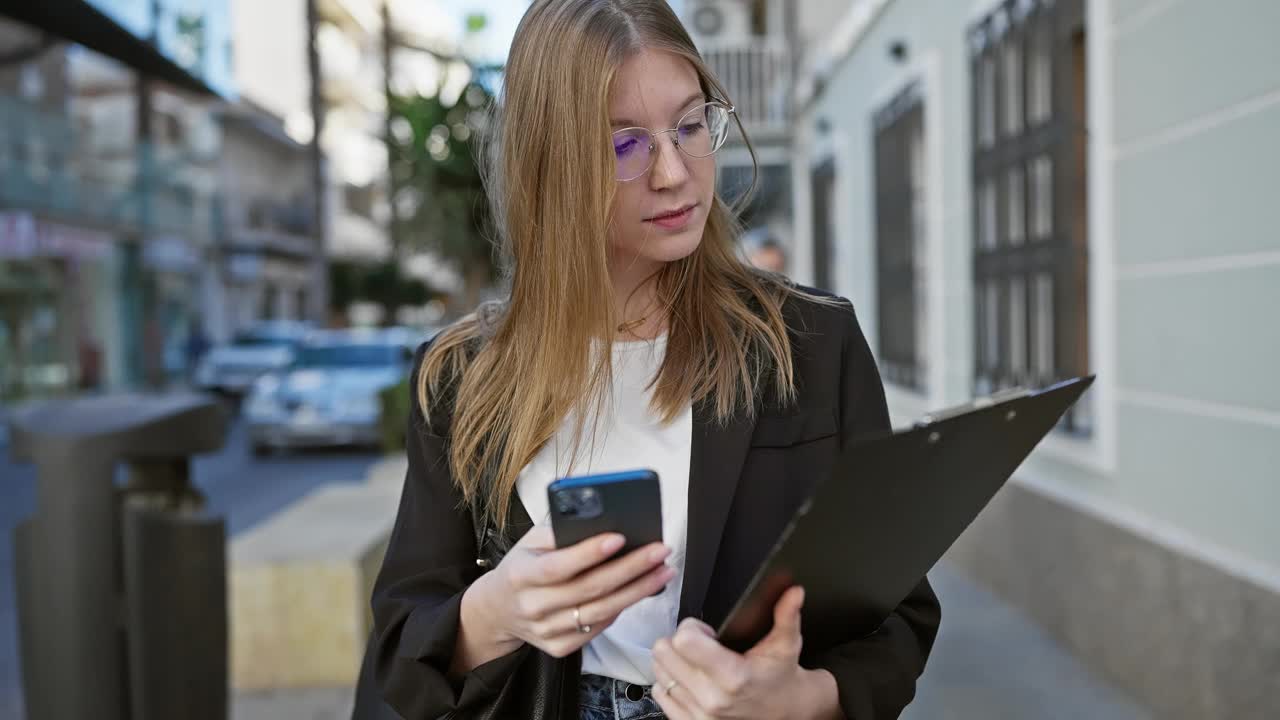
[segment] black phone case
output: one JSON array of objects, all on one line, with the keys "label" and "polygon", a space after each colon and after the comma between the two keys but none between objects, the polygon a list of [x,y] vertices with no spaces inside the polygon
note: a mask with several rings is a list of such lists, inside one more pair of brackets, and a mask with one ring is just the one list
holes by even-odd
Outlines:
[{"label": "black phone case", "polygon": [[[601,533],[618,531],[627,539],[624,546],[617,556],[651,543],[662,541],[662,520],[659,476],[649,469],[634,472],[567,478],[554,482],[548,488],[548,500],[551,513],[551,522],[557,548],[564,548]],[[595,491],[600,502],[599,513],[588,516],[562,513],[556,495],[562,492],[571,492],[589,487]]]}]

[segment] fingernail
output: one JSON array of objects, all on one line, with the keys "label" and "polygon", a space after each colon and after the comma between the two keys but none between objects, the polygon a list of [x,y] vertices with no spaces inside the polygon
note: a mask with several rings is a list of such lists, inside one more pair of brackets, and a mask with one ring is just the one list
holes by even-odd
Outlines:
[{"label": "fingernail", "polygon": [[650,560],[655,562],[663,560],[669,555],[670,551],[667,547],[662,546],[653,549],[649,552],[648,556]]},{"label": "fingernail", "polygon": [[622,535],[613,534],[606,538],[601,543],[601,550],[606,554],[615,552],[625,544],[625,539]]}]

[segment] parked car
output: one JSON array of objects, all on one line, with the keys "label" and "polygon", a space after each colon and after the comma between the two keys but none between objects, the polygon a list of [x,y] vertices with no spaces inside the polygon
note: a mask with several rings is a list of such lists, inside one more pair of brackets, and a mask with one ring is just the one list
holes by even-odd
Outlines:
[{"label": "parked car", "polygon": [[380,391],[402,381],[407,375],[420,334],[401,329],[323,331],[311,335],[297,350],[292,364],[285,370],[267,374],[256,380],[243,409],[254,454],[264,454],[274,450],[313,446],[375,446],[379,441]]},{"label": "parked car", "polygon": [[312,330],[311,326],[305,323],[289,321],[263,321],[236,335],[230,344],[214,347],[203,356],[195,372],[195,383],[200,389],[238,398],[243,396],[262,375],[286,369],[294,360],[294,352]]}]

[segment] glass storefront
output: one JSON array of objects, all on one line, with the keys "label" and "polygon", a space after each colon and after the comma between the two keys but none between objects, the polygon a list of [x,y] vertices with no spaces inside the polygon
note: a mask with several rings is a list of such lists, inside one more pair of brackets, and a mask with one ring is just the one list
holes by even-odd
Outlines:
[{"label": "glass storefront", "polygon": [[106,385],[108,344],[115,336],[110,325],[113,244],[109,235],[72,226],[51,223],[24,212],[0,212],[0,400],[46,396],[74,390],[96,390]]},{"label": "glass storefront", "polygon": [[39,393],[44,388],[65,386],[69,376],[65,344],[61,338],[64,323],[59,316],[56,289],[58,285],[54,270],[43,263],[0,261],[0,399],[16,399]]},{"label": "glass storefront", "polygon": [[[153,78],[143,83],[138,71],[69,41],[48,43],[42,30],[0,17],[0,54],[18,59],[0,67],[0,405],[52,395],[146,387],[159,388],[182,382],[187,374],[187,337],[200,312],[199,274],[213,234],[212,208],[219,170],[214,100],[170,87]],[[216,75],[215,47],[194,46],[201,67]],[[213,27],[195,16],[181,16],[189,38]],[[178,18],[162,12],[163,23]]]}]

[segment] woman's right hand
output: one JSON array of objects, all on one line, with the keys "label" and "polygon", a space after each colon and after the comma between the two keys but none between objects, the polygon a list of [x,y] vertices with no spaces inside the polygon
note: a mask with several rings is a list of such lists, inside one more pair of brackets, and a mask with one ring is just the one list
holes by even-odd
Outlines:
[{"label": "woman's right hand", "polygon": [[618,558],[609,559],[624,545],[624,538],[615,532],[598,535],[563,549],[556,549],[550,527],[534,527],[512,548],[495,569],[478,579],[469,589],[476,619],[497,633],[494,641],[509,652],[526,642],[559,659],[579,649],[612,624],[625,608],[660,591],[674,576],[675,570],[663,562],[671,552],[661,543],[649,544]]}]

